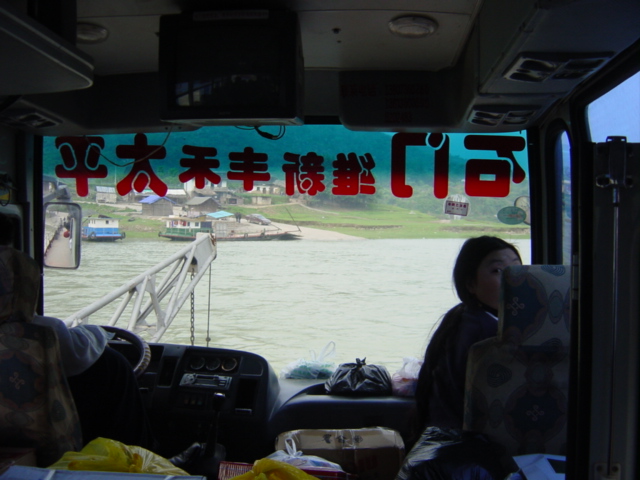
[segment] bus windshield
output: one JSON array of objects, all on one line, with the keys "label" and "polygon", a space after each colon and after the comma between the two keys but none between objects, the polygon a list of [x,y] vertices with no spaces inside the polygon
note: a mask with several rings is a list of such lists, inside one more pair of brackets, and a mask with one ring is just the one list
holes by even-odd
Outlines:
[{"label": "bus windshield", "polygon": [[[480,235],[496,235],[517,246],[525,263],[530,263],[529,179],[526,134],[480,135],[377,132],[355,132],[338,125],[307,125],[291,127],[206,127],[190,132],[147,133],[44,138],[44,172],[67,184],[74,200],[83,210],[82,264],[78,270],[45,270],[45,314],[64,319],[184,247],[200,231],[216,236],[217,258],[161,342],[202,345],[251,351],[265,357],[278,372],[299,358],[330,356],[333,363],[353,362],[356,357],[397,370],[405,357],[421,358],[438,318],[458,302],[451,280],[453,263],[464,239]],[[91,315],[90,323],[107,324],[115,307]]]}]

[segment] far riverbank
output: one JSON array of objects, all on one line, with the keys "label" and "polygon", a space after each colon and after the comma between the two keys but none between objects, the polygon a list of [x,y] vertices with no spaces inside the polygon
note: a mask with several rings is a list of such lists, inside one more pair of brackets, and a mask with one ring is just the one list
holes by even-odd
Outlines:
[{"label": "far riverbank", "polygon": [[[368,210],[350,210],[326,207],[322,209],[310,208],[300,204],[291,203],[278,205],[252,206],[248,205],[224,207],[231,213],[240,213],[244,217],[241,222],[237,224],[234,217],[217,221],[227,223],[227,230],[235,230],[235,233],[252,233],[279,229],[284,231],[299,232],[302,239],[337,240],[360,239],[415,239],[438,238],[466,238],[479,235],[494,235],[509,239],[530,239],[530,227],[524,224],[518,225],[504,225],[495,218],[488,218],[473,220],[464,217],[450,218],[446,215],[435,216],[420,212],[386,205],[372,205]],[[119,219],[121,230],[125,232],[128,240],[155,238],[165,227],[165,217],[143,215],[139,204],[122,204],[110,205],[91,202],[81,202],[84,216],[103,214]],[[268,226],[250,224],[244,218],[248,213],[260,213],[271,220],[272,224]],[[187,215],[180,207],[174,207],[174,215]]]}]

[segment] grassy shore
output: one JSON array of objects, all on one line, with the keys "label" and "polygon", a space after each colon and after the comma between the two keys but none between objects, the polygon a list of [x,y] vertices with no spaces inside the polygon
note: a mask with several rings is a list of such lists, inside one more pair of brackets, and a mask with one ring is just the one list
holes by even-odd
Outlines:
[{"label": "grassy shore", "polygon": [[[451,220],[444,215],[436,216],[388,205],[374,205],[366,210],[347,210],[325,206],[321,208],[312,208],[299,204],[280,204],[276,205],[256,207],[244,206],[233,207],[232,213],[240,212],[244,215],[252,213],[260,213],[277,223],[291,224],[336,232],[371,239],[459,238],[485,234],[497,235],[507,238],[530,238],[530,228],[526,225],[504,225],[496,219],[472,220],[465,218]],[[120,219],[120,229],[126,233],[128,239],[156,238],[164,228],[164,221],[160,218],[143,216],[135,208],[118,208],[108,205],[89,202],[82,204],[84,216],[101,214]]]},{"label": "grassy shore", "polygon": [[463,218],[452,220],[444,215],[438,217],[420,212],[387,205],[373,206],[367,210],[327,210],[310,209],[300,205],[289,205],[285,208],[276,206],[263,208],[261,213],[276,222],[293,223],[303,226],[329,230],[370,239],[454,238],[467,237],[471,235],[490,234],[521,238],[529,238],[531,229],[524,224],[515,226],[501,224],[498,220],[474,221]]}]

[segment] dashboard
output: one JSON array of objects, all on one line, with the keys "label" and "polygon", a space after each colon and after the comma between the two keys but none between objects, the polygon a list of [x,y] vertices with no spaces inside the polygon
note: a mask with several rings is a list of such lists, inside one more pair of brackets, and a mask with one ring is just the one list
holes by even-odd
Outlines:
[{"label": "dashboard", "polygon": [[[413,398],[391,396],[375,397],[351,397],[327,395],[324,390],[324,380],[287,380],[279,378],[266,359],[250,352],[196,346],[165,344],[150,344],[151,360],[148,368],[138,380],[154,433],[161,446],[157,453],[169,458],[196,442],[217,442],[225,446],[227,460],[251,463],[274,452],[275,438],[282,432],[304,428],[325,429],[361,428],[381,426],[398,430],[407,441],[409,435],[414,402]],[[110,342],[111,346],[120,351],[133,363],[137,360],[134,346],[125,342]]]}]

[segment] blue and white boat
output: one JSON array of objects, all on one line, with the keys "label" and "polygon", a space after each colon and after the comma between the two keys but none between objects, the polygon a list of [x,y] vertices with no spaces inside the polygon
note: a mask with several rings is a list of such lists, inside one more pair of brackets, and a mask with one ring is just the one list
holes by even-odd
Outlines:
[{"label": "blue and white boat", "polygon": [[125,239],[125,233],[119,231],[119,221],[120,220],[103,215],[99,215],[98,217],[90,217],[86,219],[82,228],[82,239],[90,241],[113,241]]}]

